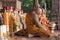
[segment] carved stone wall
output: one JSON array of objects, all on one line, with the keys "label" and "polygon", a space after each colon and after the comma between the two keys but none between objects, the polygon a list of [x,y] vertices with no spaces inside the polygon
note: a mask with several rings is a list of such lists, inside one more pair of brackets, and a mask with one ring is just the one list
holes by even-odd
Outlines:
[{"label": "carved stone wall", "polygon": [[51,21],[53,21],[57,23],[57,27],[56,25],[57,29],[60,29],[60,0],[51,0],[51,11],[50,18],[51,16]]},{"label": "carved stone wall", "polygon": [[[0,0],[1,3],[2,1],[2,7],[7,6],[12,6],[15,10],[17,6],[17,4],[19,4],[20,9],[21,8],[21,4],[20,4],[16,2],[19,0]],[[20,1],[20,3],[21,3],[21,2]]]}]

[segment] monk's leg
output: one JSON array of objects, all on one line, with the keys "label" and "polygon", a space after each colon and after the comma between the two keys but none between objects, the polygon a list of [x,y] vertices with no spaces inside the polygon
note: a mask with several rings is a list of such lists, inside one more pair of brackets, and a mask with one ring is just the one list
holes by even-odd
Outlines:
[{"label": "monk's leg", "polygon": [[50,30],[48,30],[46,31],[41,28],[37,29],[40,31],[38,33],[40,37],[50,36],[51,33]]},{"label": "monk's leg", "polygon": [[50,34],[50,30],[48,30],[46,31],[41,28],[39,28],[35,26],[31,27],[31,26],[26,29],[28,35],[31,34],[29,35],[33,34],[31,35],[35,34],[39,34],[41,36],[45,35],[46,36],[50,36],[51,32]]},{"label": "monk's leg", "polygon": [[38,28],[33,26],[32,28],[31,26],[26,29],[28,36],[29,37],[33,37],[35,33],[36,35],[38,32]]}]

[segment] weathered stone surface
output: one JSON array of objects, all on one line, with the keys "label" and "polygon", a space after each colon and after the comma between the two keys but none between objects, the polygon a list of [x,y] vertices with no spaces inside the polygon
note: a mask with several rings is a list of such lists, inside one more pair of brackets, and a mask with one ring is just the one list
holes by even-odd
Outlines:
[{"label": "weathered stone surface", "polygon": [[50,17],[51,15],[51,21],[54,21],[58,23],[57,26],[58,24],[58,29],[60,29],[60,21],[59,23],[60,19],[60,0],[51,0],[51,6],[52,4],[51,8],[51,12]]},{"label": "weathered stone surface", "polygon": [[18,4],[20,8],[19,9],[21,8],[21,4],[20,3],[22,2],[18,3],[16,2],[19,0],[0,0],[1,3],[2,1],[2,7],[7,6],[12,6],[15,10],[17,7]]}]

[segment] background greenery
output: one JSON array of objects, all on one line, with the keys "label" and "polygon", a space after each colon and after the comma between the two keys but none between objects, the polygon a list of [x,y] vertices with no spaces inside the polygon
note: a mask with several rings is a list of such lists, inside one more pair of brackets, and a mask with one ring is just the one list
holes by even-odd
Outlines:
[{"label": "background greenery", "polygon": [[26,12],[27,12],[32,9],[32,6],[33,0],[18,0],[22,2],[22,6],[21,6],[25,13]]},{"label": "background greenery", "polygon": [[[21,6],[25,13],[26,12],[27,12],[32,9],[33,0],[18,0],[22,2],[22,6]],[[39,0],[39,2],[42,8],[43,7],[44,8],[46,2],[46,11],[50,10],[50,0]]]}]

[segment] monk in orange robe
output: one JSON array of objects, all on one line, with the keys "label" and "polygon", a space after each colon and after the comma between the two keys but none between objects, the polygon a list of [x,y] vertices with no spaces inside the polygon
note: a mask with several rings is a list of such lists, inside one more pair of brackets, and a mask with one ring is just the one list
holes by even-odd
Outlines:
[{"label": "monk in orange robe", "polygon": [[[26,28],[26,32],[28,35],[28,37],[30,37],[34,35],[34,34],[38,34],[39,36],[43,36],[43,37],[47,36],[51,36],[52,32],[51,34],[51,31],[48,26],[45,26],[45,22],[43,22],[45,19],[44,17],[42,22],[41,20],[41,18],[42,18],[40,14],[42,13],[42,9],[41,11],[37,3],[39,2],[36,2],[36,0],[35,1],[33,4],[33,9],[26,14],[25,20]],[[43,25],[39,22],[41,21],[44,25]]]},{"label": "monk in orange robe", "polygon": [[[42,10],[41,10],[42,9],[37,6],[37,5],[35,5],[33,6],[33,10],[27,13],[26,15],[25,23],[26,23],[26,32],[27,34],[31,35],[31,34],[38,34],[39,36],[51,36],[52,34],[50,29],[49,26],[46,26],[46,25],[49,25],[47,24],[48,23],[46,19],[46,15],[44,15],[44,14],[41,16]],[[46,23],[47,22],[47,23]],[[42,23],[42,24],[41,24]]]},{"label": "monk in orange robe", "polygon": [[[53,22],[49,22],[47,19],[46,14],[43,12],[45,10],[41,9],[40,8],[40,12],[41,12],[43,13],[40,13],[41,17],[40,22],[44,28],[45,27],[53,28],[54,31],[54,29],[56,24]],[[53,31],[52,33],[54,33]],[[42,11],[41,11],[41,10],[42,10]]]},{"label": "monk in orange robe", "polygon": [[[29,34],[39,34],[41,36],[50,36],[51,32],[49,29],[49,27],[44,27],[46,26],[43,27],[39,21],[39,17],[40,19],[39,15],[40,17],[39,13],[35,13],[34,10],[32,13],[30,12],[26,14],[26,20],[25,18],[26,28],[26,32]],[[34,16],[34,17],[33,18],[33,16]],[[46,32],[46,33],[45,34],[45,32]]]}]

